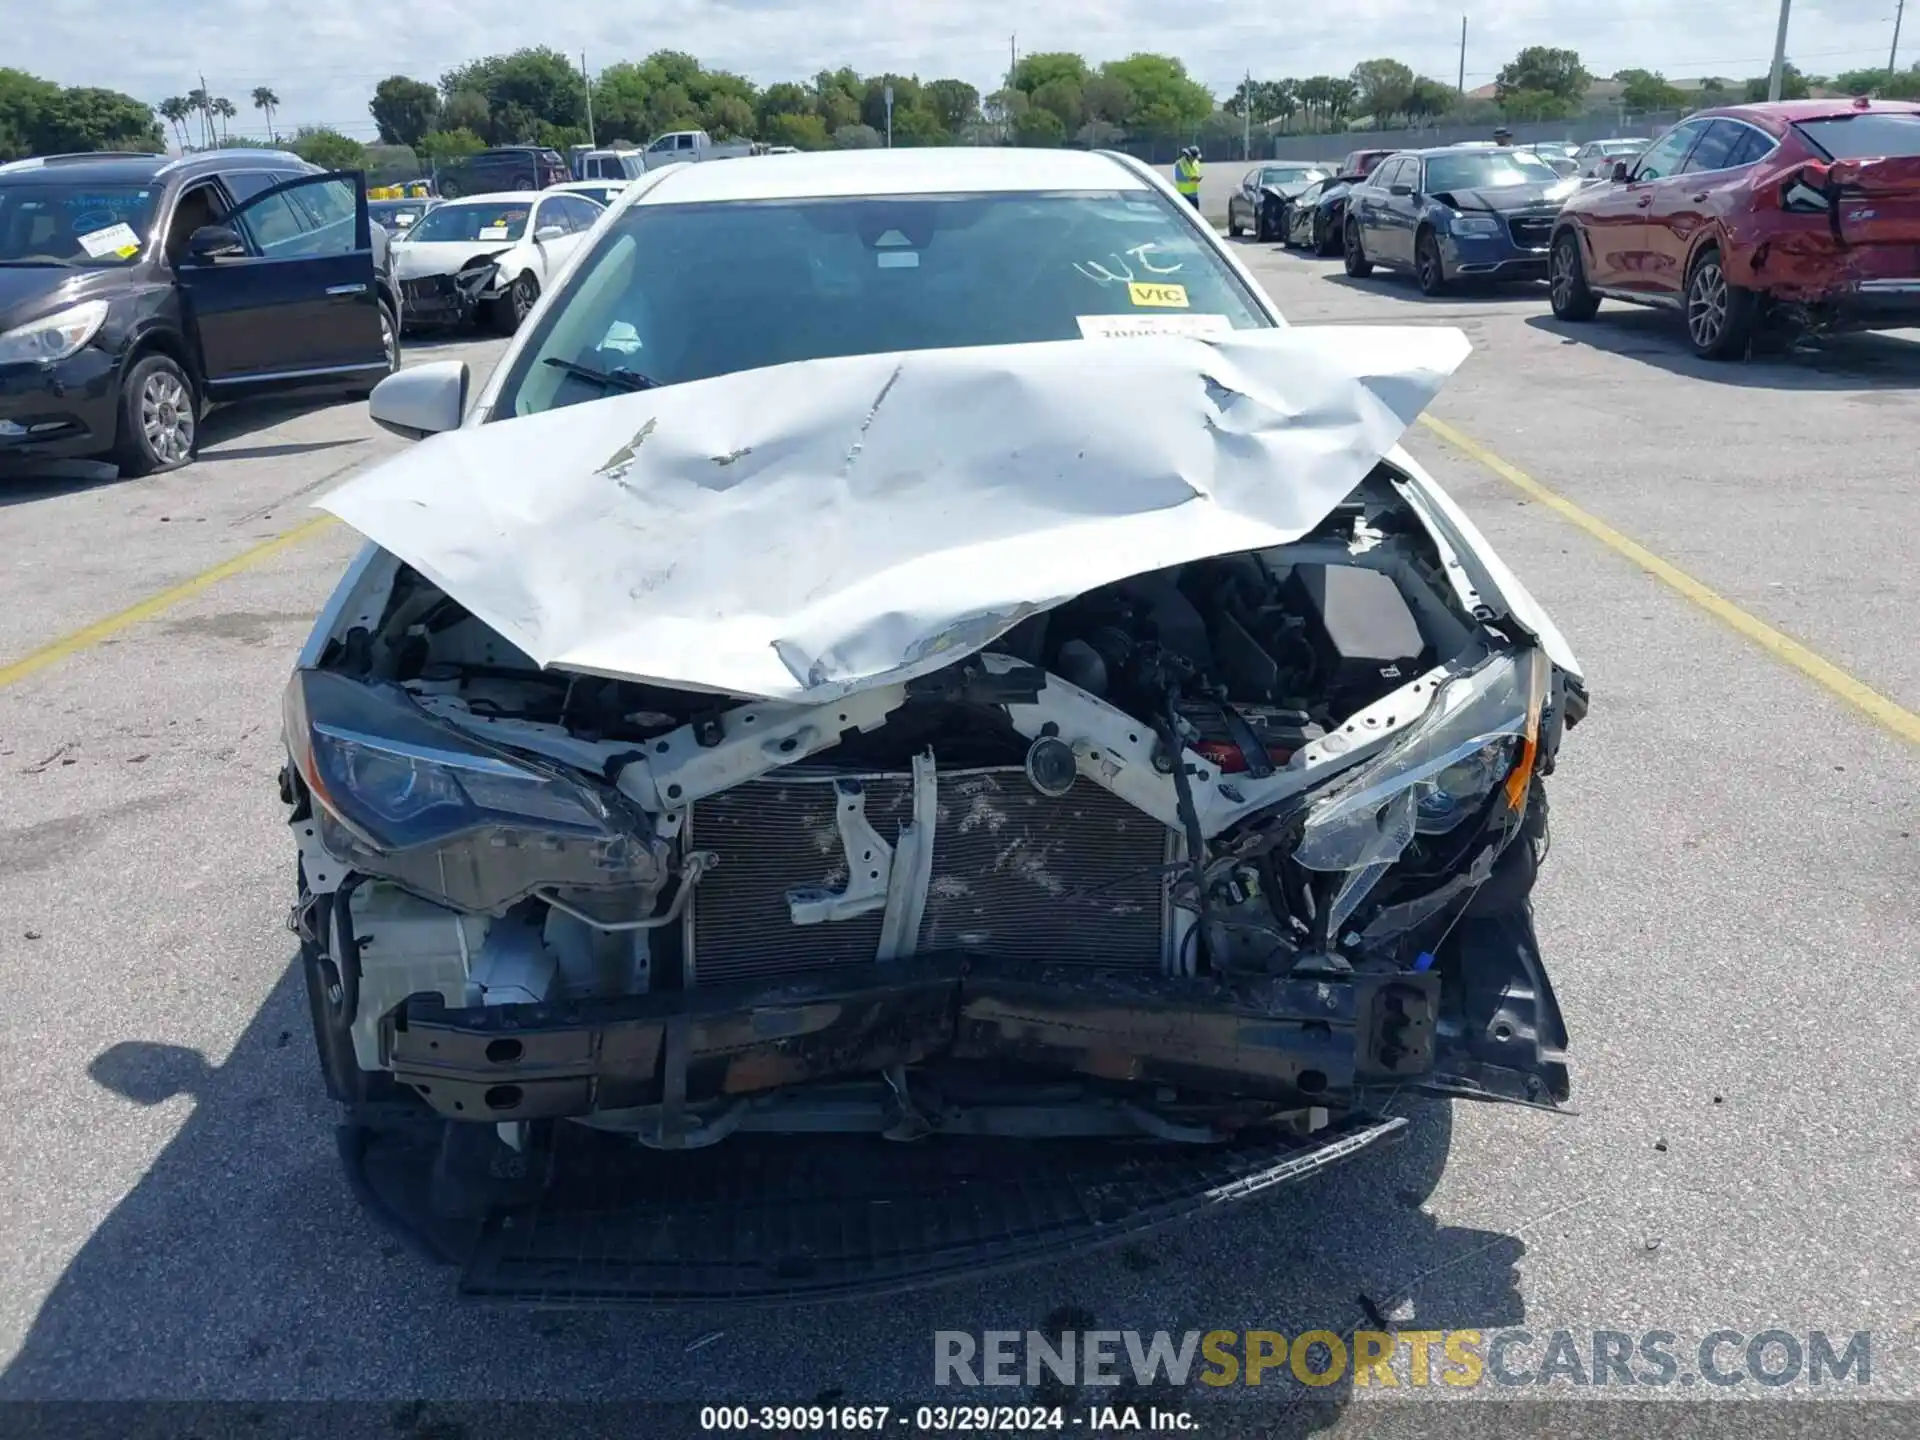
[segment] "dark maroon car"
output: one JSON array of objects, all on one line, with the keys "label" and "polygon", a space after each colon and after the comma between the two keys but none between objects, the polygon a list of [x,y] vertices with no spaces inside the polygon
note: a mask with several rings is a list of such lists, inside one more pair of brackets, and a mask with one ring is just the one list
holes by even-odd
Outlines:
[{"label": "dark maroon car", "polygon": [[1603,297],[1680,310],[1693,351],[1706,358],[1741,358],[1758,331],[1896,328],[1920,324],[1920,105],[1857,98],[1733,106],[1693,114],[1656,140],[1630,165],[1617,165],[1611,181],[1587,187],[1569,200],[1557,219],[1550,259],[1551,308],[1562,321],[1590,320]]}]

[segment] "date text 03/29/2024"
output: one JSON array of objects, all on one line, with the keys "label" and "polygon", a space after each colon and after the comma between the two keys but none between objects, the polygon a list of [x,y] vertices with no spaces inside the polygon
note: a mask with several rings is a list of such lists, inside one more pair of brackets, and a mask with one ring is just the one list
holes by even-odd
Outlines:
[{"label": "date text 03/29/2024", "polygon": [[702,1430],[722,1433],[885,1432],[903,1428],[916,1433],[1017,1433],[1079,1430],[1091,1433],[1141,1431],[1174,1433],[1194,1431],[1197,1423],[1187,1411],[1154,1406],[1094,1405],[1072,1410],[1061,1406],[934,1405],[909,1408],[874,1405],[748,1406],[703,1406],[698,1419]]}]

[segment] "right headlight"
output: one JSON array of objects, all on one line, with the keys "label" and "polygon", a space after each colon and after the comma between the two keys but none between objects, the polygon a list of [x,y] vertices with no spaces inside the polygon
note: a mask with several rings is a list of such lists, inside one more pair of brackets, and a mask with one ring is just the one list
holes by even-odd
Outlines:
[{"label": "right headlight", "polygon": [[667,851],[613,795],[514,755],[491,749],[423,712],[404,691],[324,671],[299,670],[289,683],[283,708],[288,750],[311,796],[322,842],[330,853],[359,872],[392,880],[417,893],[467,911],[496,911],[545,888],[604,890],[656,887],[666,875]]},{"label": "right headlight", "polygon": [[59,361],[73,355],[97,334],[108,313],[108,301],[94,300],[70,306],[0,334],[0,364]]},{"label": "right headlight", "polygon": [[1515,654],[1499,654],[1472,672],[1442,684],[1426,712],[1404,738],[1308,810],[1294,858],[1306,869],[1347,875],[1332,901],[1328,934],[1334,935],[1417,834],[1446,834],[1484,811],[1497,792],[1504,812],[1516,826],[1524,808],[1537,755],[1538,731],[1547,692],[1550,666],[1538,647]]}]

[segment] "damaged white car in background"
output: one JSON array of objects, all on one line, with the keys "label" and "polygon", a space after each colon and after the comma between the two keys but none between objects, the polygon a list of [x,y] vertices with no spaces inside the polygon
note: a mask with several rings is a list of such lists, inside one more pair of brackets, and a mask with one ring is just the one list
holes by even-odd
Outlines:
[{"label": "damaged white car in background", "polygon": [[355,1186],[434,1253],[463,1261],[471,1292],[517,1298],[679,1300],[871,1293],[1098,1245],[1309,1173],[1399,1132],[1385,1102],[1410,1089],[1560,1108],[1569,1096],[1564,1027],[1534,941],[1528,895],[1547,843],[1544,780],[1587,695],[1565,640],[1398,439],[1468,348],[1446,328],[1287,330],[1217,241],[1144,168],[1111,156],[917,154],[770,158],[729,177],[666,171],[642,181],[469,410],[464,365],[421,366],[382,385],[374,417],[406,434],[445,431],[322,502],[371,541],[330,601],[287,689],[284,789],[300,854],[296,926],[322,1063]]}]

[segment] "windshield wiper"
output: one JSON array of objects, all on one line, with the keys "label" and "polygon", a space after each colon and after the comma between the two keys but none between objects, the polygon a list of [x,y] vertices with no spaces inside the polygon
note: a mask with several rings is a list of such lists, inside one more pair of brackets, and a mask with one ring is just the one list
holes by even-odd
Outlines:
[{"label": "windshield wiper", "polygon": [[0,265],[22,267],[58,266],[65,268],[77,268],[74,261],[52,256],[40,256],[31,258],[0,258]]},{"label": "windshield wiper", "polygon": [[660,382],[623,366],[604,371],[558,357],[546,357],[542,363],[561,369],[571,376],[597,384],[604,390],[617,390],[633,392],[657,388]]}]

